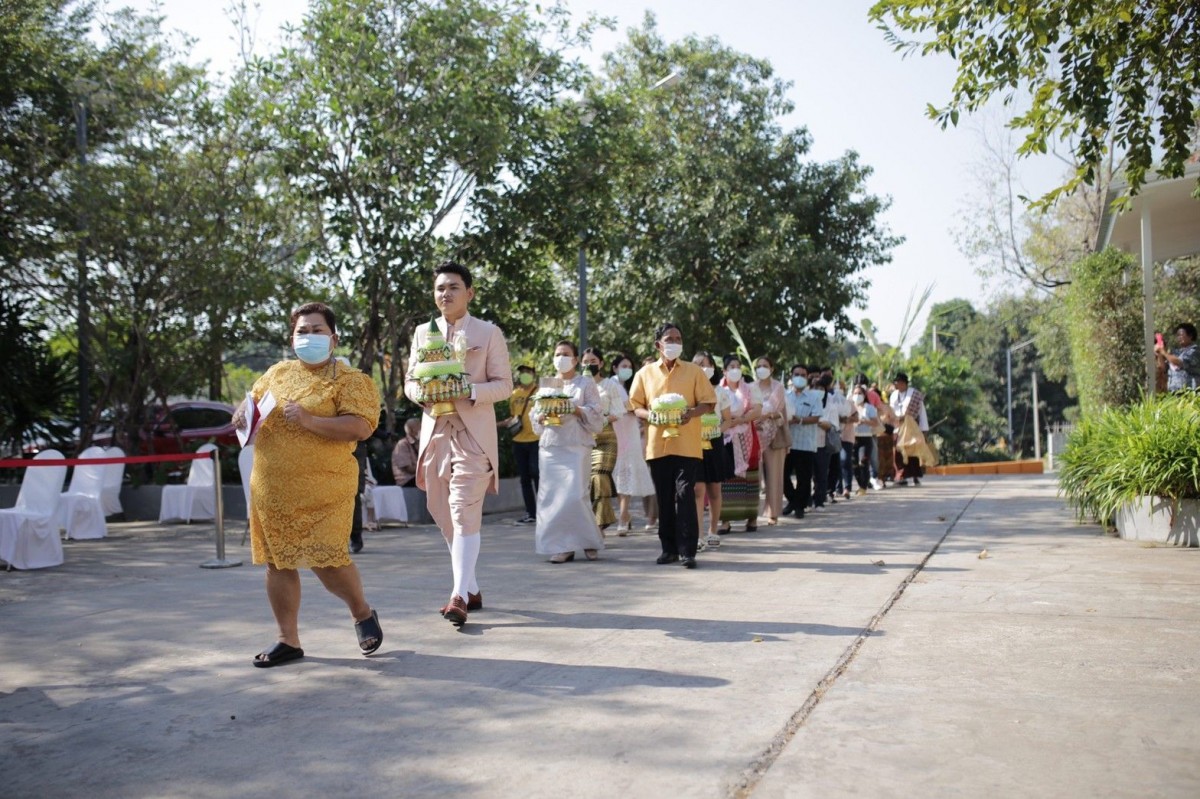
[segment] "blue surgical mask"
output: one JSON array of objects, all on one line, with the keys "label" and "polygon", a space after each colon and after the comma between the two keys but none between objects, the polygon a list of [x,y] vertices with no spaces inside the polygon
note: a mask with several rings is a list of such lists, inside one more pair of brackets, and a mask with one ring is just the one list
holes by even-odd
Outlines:
[{"label": "blue surgical mask", "polygon": [[805,377],[801,376],[793,376],[792,381],[793,385],[798,389],[802,389],[806,387],[807,381]]},{"label": "blue surgical mask", "polygon": [[618,370],[618,377],[621,382],[625,382],[631,379],[633,375],[633,371],[631,367],[623,367]]},{"label": "blue surgical mask", "polygon": [[322,363],[329,358],[330,352],[331,336],[320,334],[296,334],[293,339],[293,348],[297,357],[306,364],[314,365]]}]

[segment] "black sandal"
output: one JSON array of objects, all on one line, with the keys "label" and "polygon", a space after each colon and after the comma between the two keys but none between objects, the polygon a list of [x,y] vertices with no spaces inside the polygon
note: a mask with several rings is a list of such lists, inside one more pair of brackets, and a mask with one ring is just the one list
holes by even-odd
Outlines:
[{"label": "black sandal", "polygon": [[723,526],[718,528],[716,531],[718,535],[723,535],[730,534],[732,531],[731,524],[727,523]]},{"label": "black sandal", "polygon": [[[372,609],[371,616],[364,620],[355,622],[355,628],[360,648],[363,653],[369,655],[378,650],[383,641],[383,634],[376,611]],[[373,640],[373,644],[367,644]]]},{"label": "black sandal", "polygon": [[253,663],[254,667],[266,668],[275,666],[302,658],[305,654],[301,648],[291,646],[282,642],[277,642],[273,647],[255,656]]}]

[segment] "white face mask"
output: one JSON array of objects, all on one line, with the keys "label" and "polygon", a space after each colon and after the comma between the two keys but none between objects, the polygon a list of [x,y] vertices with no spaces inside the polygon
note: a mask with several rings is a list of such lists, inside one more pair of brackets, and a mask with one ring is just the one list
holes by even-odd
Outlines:
[{"label": "white face mask", "polygon": [[706,378],[711,379],[715,372],[715,368],[710,366],[702,367],[702,370],[706,377]]},{"label": "white face mask", "polygon": [[569,372],[574,368],[574,357],[563,355],[555,355],[553,361],[555,368],[561,375]]},{"label": "white face mask", "polygon": [[771,372],[769,368],[760,366],[756,368],[755,373],[758,380],[766,380],[770,376]]},{"label": "white face mask", "polygon": [[725,370],[725,375],[728,381],[734,383],[740,382],[742,378],[742,373],[741,369],[736,367]]},{"label": "white face mask", "polygon": [[802,389],[806,387],[807,383],[807,379],[802,376],[793,376],[792,381],[793,385],[798,389]]},{"label": "white face mask", "polygon": [[857,393],[853,395],[853,400],[856,405],[863,405],[865,402],[865,396]]},{"label": "white face mask", "polygon": [[683,345],[680,343],[672,343],[664,342],[662,345],[662,353],[665,359],[669,361],[677,360],[681,356],[683,349]]},{"label": "white face mask", "polygon": [[331,339],[331,335],[315,334],[295,334],[293,340],[293,349],[299,359],[305,363],[312,365],[323,363],[329,358]]}]

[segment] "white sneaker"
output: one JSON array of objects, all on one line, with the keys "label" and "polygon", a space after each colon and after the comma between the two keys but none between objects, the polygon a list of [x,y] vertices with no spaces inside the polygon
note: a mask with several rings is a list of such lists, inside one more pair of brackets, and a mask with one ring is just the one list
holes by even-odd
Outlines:
[{"label": "white sneaker", "polygon": [[874,490],[879,491],[884,489],[884,485],[882,481],[876,478],[871,481],[871,485]]}]

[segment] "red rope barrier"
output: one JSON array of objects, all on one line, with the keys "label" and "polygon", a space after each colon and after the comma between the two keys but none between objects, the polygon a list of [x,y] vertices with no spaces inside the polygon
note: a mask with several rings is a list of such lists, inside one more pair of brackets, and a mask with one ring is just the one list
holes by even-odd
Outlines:
[{"label": "red rope barrier", "polygon": [[211,452],[136,456],[132,456],[116,458],[82,458],[60,459],[0,459],[0,468],[17,468],[33,466],[71,466],[124,464],[185,461],[192,460],[209,459],[213,456]]}]

